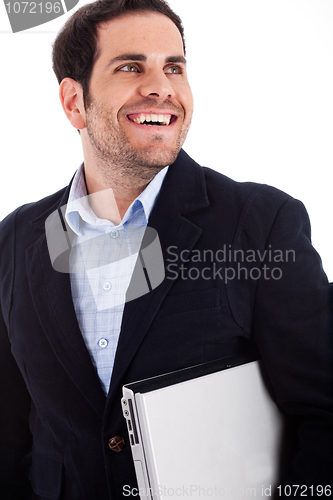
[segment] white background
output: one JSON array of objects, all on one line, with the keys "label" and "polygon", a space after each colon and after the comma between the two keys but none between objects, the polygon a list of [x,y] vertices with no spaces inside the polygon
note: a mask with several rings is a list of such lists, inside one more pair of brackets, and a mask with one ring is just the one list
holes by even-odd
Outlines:
[{"label": "white background", "polygon": [[[333,1],[327,0],[169,0],[170,5],[183,18],[188,48],[188,69],[195,100],[195,111],[193,124],[184,149],[197,161],[240,181],[254,181],[273,185],[304,201],[312,223],[313,243],[321,255],[328,278],[333,282],[332,193],[333,141]],[[51,44],[60,28],[70,13],[46,24],[20,33],[12,34],[4,5],[0,2],[1,106],[0,121],[1,177],[0,219],[23,203],[34,201],[65,187],[82,160],[82,155],[79,135],[66,120],[58,99],[58,85],[51,67]],[[87,2],[81,0],[75,9]]]}]

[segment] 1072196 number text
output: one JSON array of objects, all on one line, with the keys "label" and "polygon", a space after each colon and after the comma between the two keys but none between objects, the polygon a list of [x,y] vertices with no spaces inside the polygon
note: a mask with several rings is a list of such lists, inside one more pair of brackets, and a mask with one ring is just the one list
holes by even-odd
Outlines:
[{"label": "1072196 number text", "polygon": [[332,496],[332,489],[330,485],[324,485],[326,486],[320,485],[315,486],[299,485],[289,485],[281,486],[281,485],[277,487],[279,497],[280,496],[287,497],[313,497],[317,498],[320,497],[327,498]]},{"label": "1072196 number text", "polygon": [[21,13],[30,14],[40,14],[45,13],[49,14],[53,13],[58,14],[61,12],[61,4],[59,1],[53,2],[49,1],[45,3],[42,2],[38,3],[33,1],[27,2],[29,1],[16,1],[14,2],[9,2],[5,4],[8,14],[14,13],[15,14],[23,14]]}]

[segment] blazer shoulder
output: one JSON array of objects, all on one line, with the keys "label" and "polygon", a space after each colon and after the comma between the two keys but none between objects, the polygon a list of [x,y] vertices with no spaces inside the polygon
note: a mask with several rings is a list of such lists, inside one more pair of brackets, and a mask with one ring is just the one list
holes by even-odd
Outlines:
[{"label": "blazer shoulder", "polygon": [[66,187],[40,200],[20,206],[4,218],[0,223],[0,244],[7,239],[8,233],[13,231],[15,232],[27,226],[32,221],[38,217],[42,217],[44,213],[46,215],[58,206],[68,187]]},{"label": "blazer shoulder", "polygon": [[241,233],[244,228],[251,228],[251,233],[256,233],[255,228],[259,229],[264,227],[268,233],[272,227],[277,217],[285,212],[292,215],[299,211],[307,215],[306,211],[303,204],[288,194],[274,187],[265,184],[261,184],[253,182],[240,182],[233,180],[226,176],[209,168],[203,167],[205,178],[207,194],[209,200],[210,212],[211,214],[215,213],[220,221],[224,221],[227,226],[233,228],[236,233]]},{"label": "blazer shoulder", "polygon": [[220,197],[223,196],[225,203],[232,207],[235,204],[243,204],[247,202],[251,204],[255,203],[258,207],[263,206],[272,205],[272,204],[280,206],[280,207],[293,198],[288,194],[270,185],[253,182],[242,182],[236,181],[208,167],[203,167],[207,188],[207,192],[211,195],[215,195]]},{"label": "blazer shoulder", "polygon": [[[40,230],[45,230],[45,225],[41,222],[45,220],[48,214],[57,209],[67,188],[63,189],[36,202],[23,205],[15,210],[4,218],[0,223],[0,276],[7,274],[10,268],[14,266],[14,262],[17,251],[23,256],[25,249],[33,243],[41,234]],[[33,230],[33,226],[31,223],[37,218],[41,221],[39,225],[35,223],[35,227],[39,230]]]}]

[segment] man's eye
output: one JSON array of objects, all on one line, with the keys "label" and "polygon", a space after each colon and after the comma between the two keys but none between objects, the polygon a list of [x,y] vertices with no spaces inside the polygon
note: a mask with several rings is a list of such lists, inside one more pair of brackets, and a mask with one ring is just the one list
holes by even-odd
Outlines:
[{"label": "man's eye", "polygon": [[166,73],[177,74],[182,74],[182,69],[178,66],[171,66],[165,70]]},{"label": "man's eye", "polygon": [[132,72],[138,72],[138,67],[137,69],[136,65],[132,64],[128,64],[124,66],[123,65],[120,69],[119,67],[119,71]]}]

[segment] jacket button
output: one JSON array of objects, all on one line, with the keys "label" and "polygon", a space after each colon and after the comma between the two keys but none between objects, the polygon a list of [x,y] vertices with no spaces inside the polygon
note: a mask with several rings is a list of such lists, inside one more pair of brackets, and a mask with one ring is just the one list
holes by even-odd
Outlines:
[{"label": "jacket button", "polygon": [[119,452],[123,450],[125,446],[125,442],[124,438],[119,436],[116,436],[108,440],[108,445],[110,449],[111,450],[115,452]]}]

